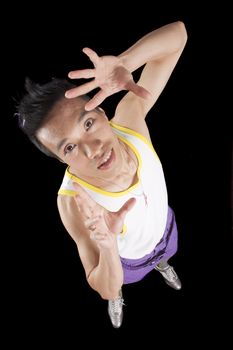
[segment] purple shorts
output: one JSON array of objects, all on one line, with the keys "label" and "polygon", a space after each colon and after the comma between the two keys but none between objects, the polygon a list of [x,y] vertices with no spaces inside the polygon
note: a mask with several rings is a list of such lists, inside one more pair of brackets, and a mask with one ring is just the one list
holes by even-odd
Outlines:
[{"label": "purple shorts", "polygon": [[167,260],[176,253],[177,249],[177,242],[178,238],[176,221],[175,219],[175,215],[172,209],[168,206],[168,213],[167,222],[164,235],[160,241],[156,246],[152,252],[139,259],[129,259],[121,257],[121,261],[123,269],[124,275],[124,284],[128,284],[136,282],[142,280],[149,272],[153,270],[156,265],[162,260]]}]

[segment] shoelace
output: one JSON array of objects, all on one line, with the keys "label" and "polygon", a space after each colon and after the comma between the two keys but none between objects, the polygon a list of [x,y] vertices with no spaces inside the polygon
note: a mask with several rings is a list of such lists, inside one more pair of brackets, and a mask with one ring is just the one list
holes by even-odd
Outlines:
[{"label": "shoelace", "polygon": [[111,300],[109,301],[110,305],[110,309],[113,314],[120,314],[122,309],[122,306],[125,305],[124,302],[123,298],[119,297],[121,298],[119,298],[115,300]]}]

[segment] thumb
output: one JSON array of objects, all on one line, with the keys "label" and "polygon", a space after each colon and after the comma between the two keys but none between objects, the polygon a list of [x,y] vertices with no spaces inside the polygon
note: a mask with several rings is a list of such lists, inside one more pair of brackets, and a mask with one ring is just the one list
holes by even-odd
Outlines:
[{"label": "thumb", "polygon": [[125,204],[121,207],[117,213],[120,218],[121,216],[121,218],[123,221],[125,217],[128,212],[133,208],[136,203],[136,199],[134,198],[130,198]]}]

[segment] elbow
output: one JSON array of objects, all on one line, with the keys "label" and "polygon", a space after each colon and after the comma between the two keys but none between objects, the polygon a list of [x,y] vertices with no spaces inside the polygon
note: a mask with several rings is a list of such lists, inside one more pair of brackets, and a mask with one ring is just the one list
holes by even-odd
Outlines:
[{"label": "elbow", "polygon": [[100,295],[102,299],[107,300],[113,300],[119,297],[119,291],[120,291],[124,281],[114,284],[114,286],[108,287],[105,286],[105,288],[101,283],[100,285],[96,285],[89,279],[87,279],[87,281],[90,287],[94,290]]},{"label": "elbow", "polygon": [[123,282],[122,284],[116,284],[110,288],[97,288],[96,291],[98,292],[102,299],[107,300],[113,300],[118,298],[119,296],[119,291],[121,290]]},{"label": "elbow", "polygon": [[176,23],[178,31],[179,31],[179,35],[181,42],[181,46],[184,47],[186,43],[188,38],[187,31],[185,25],[182,21],[177,21]]},{"label": "elbow", "polygon": [[100,295],[103,300],[113,300],[118,298],[119,296],[119,292],[121,288],[117,289],[119,290],[113,291],[103,291],[99,292]]}]

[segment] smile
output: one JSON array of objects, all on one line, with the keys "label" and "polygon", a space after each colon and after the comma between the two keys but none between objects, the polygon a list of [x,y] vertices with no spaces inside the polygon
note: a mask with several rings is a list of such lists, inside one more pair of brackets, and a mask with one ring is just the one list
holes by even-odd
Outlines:
[{"label": "smile", "polygon": [[115,159],[115,154],[113,149],[112,149],[105,155],[104,156],[104,157],[101,163],[98,167],[99,170],[105,170],[109,169]]}]

